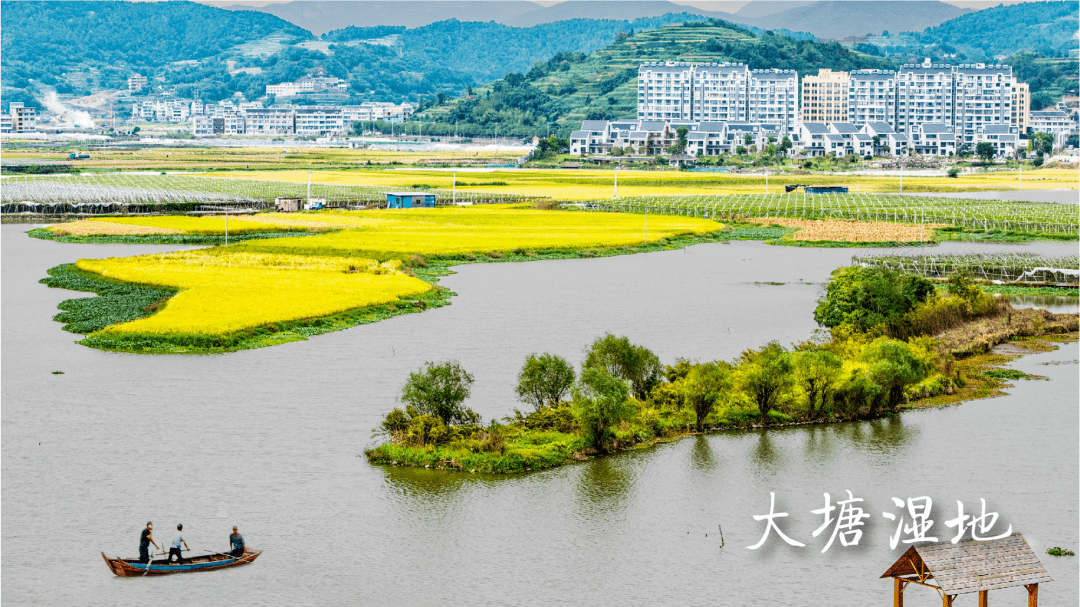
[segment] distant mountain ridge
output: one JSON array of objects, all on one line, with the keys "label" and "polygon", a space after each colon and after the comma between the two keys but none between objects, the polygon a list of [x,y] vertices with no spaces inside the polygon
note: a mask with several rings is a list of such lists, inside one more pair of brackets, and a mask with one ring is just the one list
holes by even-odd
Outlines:
[{"label": "distant mountain ridge", "polygon": [[628,20],[674,13],[695,14],[768,30],[805,31],[821,38],[835,39],[881,32],[918,31],[934,26],[972,11],[934,0],[902,1],[876,1],[860,0],[838,1],[757,0],[745,5],[733,14],[720,11],[709,11],[664,0],[571,0],[547,7],[524,0],[409,0],[397,1],[375,0],[296,0],[288,3],[272,4],[257,8],[245,5],[224,6],[231,10],[255,10],[270,13],[318,35],[349,26],[402,25],[412,28],[447,19],[463,21],[493,21],[518,28],[578,18]]}]

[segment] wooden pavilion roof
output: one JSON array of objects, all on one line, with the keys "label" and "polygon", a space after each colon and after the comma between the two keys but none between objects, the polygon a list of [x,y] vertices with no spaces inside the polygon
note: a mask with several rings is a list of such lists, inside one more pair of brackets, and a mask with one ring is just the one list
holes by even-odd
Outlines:
[{"label": "wooden pavilion roof", "polygon": [[[939,588],[945,595],[953,595],[1020,586],[1053,581],[1040,561],[1021,534],[1015,533],[1005,538],[985,541],[968,540],[954,544],[946,543],[910,547],[881,577],[900,578]],[[927,582],[931,577],[937,582],[936,586]]]}]

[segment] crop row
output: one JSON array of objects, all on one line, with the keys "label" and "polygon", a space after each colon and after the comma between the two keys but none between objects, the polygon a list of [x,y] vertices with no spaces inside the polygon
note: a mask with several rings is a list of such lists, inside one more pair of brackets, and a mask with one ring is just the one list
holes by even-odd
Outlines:
[{"label": "crop row", "polygon": [[592,201],[586,208],[624,212],[702,216],[721,219],[733,215],[751,217],[792,217],[895,222],[913,224],[942,224],[978,229],[1057,234],[1080,234],[1077,206],[1051,203],[1018,202],[881,194],[813,194],[793,193],[766,195],[758,194],[699,196],[658,196]]}]

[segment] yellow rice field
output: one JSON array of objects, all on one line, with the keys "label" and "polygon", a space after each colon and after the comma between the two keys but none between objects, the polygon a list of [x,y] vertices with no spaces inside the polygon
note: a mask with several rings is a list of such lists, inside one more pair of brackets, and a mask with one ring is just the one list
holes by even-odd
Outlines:
[{"label": "yellow rice field", "polygon": [[[493,169],[480,172],[459,171],[456,176],[456,189],[467,191],[551,197],[556,200],[578,201],[611,198],[615,194],[613,170],[507,169]],[[618,193],[620,197],[714,194],[766,193],[765,175],[669,171],[619,170],[618,175]],[[455,178],[451,172],[408,168],[403,170],[371,169],[359,171],[320,170],[312,173],[311,180],[316,183],[355,185],[408,189],[418,186],[452,189]],[[956,192],[1019,189],[1019,172],[1010,170],[960,175],[959,177],[905,175],[902,189],[906,192]],[[775,174],[770,176],[768,187],[770,193],[781,192],[784,184],[848,185],[852,192],[875,193],[897,192],[901,188],[899,175],[816,174]],[[1023,188],[1028,190],[1049,189],[1079,189],[1080,181],[1076,171],[1064,167],[1024,171]],[[234,171],[209,174],[221,178],[306,182],[307,171]]]},{"label": "yellow rice field", "polygon": [[579,249],[640,244],[650,242],[680,234],[713,232],[723,227],[714,221],[690,217],[649,215],[647,222],[643,215],[558,211],[546,211],[491,205],[469,207],[349,212],[349,216],[380,219],[383,223],[375,226],[309,237],[278,238],[236,245],[239,250],[335,255],[352,255],[368,252],[398,254],[417,253],[427,255],[441,255],[514,250]]},{"label": "yellow rice field", "polygon": [[402,297],[421,294],[432,287],[427,283],[399,271],[400,262],[378,263],[374,260],[243,253],[218,248],[207,250],[178,252],[122,258],[83,259],[76,262],[80,269],[127,282],[182,289],[156,313],[146,318],[108,327],[99,334],[222,335],[275,323],[322,317],[355,308],[392,302]]},{"label": "yellow rice field", "polygon": [[[95,223],[161,228],[189,234],[206,235],[220,235],[226,232],[226,220],[229,233],[234,234],[288,231],[293,230],[270,222],[253,220],[253,216],[234,217],[212,216],[201,217],[187,216],[130,216],[126,217],[104,217],[79,221],[79,228],[85,234],[110,234],[111,226],[102,226],[103,232],[93,232]],[[73,224],[57,224],[62,230]]]},{"label": "yellow rice field", "polygon": [[[430,285],[401,271],[399,258],[415,253],[431,255],[518,250],[584,249],[645,243],[645,217],[640,215],[552,211],[486,205],[473,207],[290,214],[276,219],[284,229],[295,229],[299,222],[318,222],[351,229],[311,236],[268,239],[209,249],[120,258],[78,260],[78,268],[125,282],[181,289],[162,309],[152,316],[106,328],[99,335],[141,334],[171,336],[196,334],[218,336],[275,323],[318,318],[361,307],[387,303],[430,290]],[[681,234],[713,232],[723,226],[710,220],[672,216],[648,216],[648,241]],[[172,223],[172,217],[130,218],[129,225],[184,225],[185,231],[203,233],[215,218],[186,218],[187,224]],[[391,259],[380,264],[370,258]]]}]

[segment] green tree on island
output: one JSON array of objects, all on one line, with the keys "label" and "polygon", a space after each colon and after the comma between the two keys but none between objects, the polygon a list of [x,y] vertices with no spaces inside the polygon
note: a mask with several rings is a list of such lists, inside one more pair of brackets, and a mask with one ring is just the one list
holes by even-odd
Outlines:
[{"label": "green tree on island", "polygon": [[614,425],[632,417],[636,411],[629,400],[630,390],[626,381],[609,373],[605,368],[598,366],[584,368],[578,383],[573,390],[576,413],[586,436],[598,451],[603,452],[607,450],[608,438]]},{"label": "green tree on island", "polygon": [[786,351],[778,342],[773,341],[759,350],[748,350],[743,352],[740,358],[742,373],[742,389],[757,404],[761,422],[765,422],[770,411],[777,406],[795,384],[792,372],[793,368],[791,353]]},{"label": "green tree on island", "polygon": [[843,366],[843,362],[841,358],[826,350],[807,350],[793,353],[794,368],[799,382],[807,398],[807,415],[812,419],[819,417],[823,414],[826,406],[830,401]]},{"label": "green tree on island", "polygon": [[890,409],[896,408],[904,399],[904,389],[908,386],[917,383],[926,377],[927,367],[915,354],[907,343],[881,337],[871,343],[863,353],[864,360],[870,364],[869,379],[880,386],[882,390],[880,397],[874,400],[869,411],[869,417],[875,417],[878,413],[881,404]]},{"label": "green tree on island", "polygon": [[924,277],[883,268],[853,266],[836,270],[826,288],[826,292],[815,310],[814,319],[823,326],[831,328],[846,325],[857,331],[864,332],[876,325],[895,321],[918,304],[931,298],[935,293],[933,283]]},{"label": "green tree on island", "polygon": [[685,401],[691,408],[695,414],[697,432],[703,432],[705,420],[729,389],[731,385],[731,369],[727,363],[705,363],[696,366],[687,374],[683,383],[683,392]]},{"label": "green tree on island", "polygon": [[586,351],[586,356],[581,368],[598,367],[605,369],[610,375],[630,382],[636,399],[644,401],[653,387],[660,383],[663,372],[663,366],[655,353],[643,346],[632,344],[627,337],[617,337],[608,333],[594,341]]},{"label": "green tree on island", "polygon": [[569,392],[575,382],[575,373],[573,367],[564,358],[551,354],[538,355],[534,353],[528,356],[518,376],[518,383],[515,390],[520,400],[533,406],[537,412],[545,406],[557,406]]},{"label": "green tree on island", "polygon": [[474,424],[480,422],[480,416],[465,406],[464,402],[470,395],[474,377],[463,369],[458,362],[454,360],[439,364],[427,362],[422,370],[411,373],[401,392],[401,400],[420,414],[438,418],[443,424],[450,425]]}]

